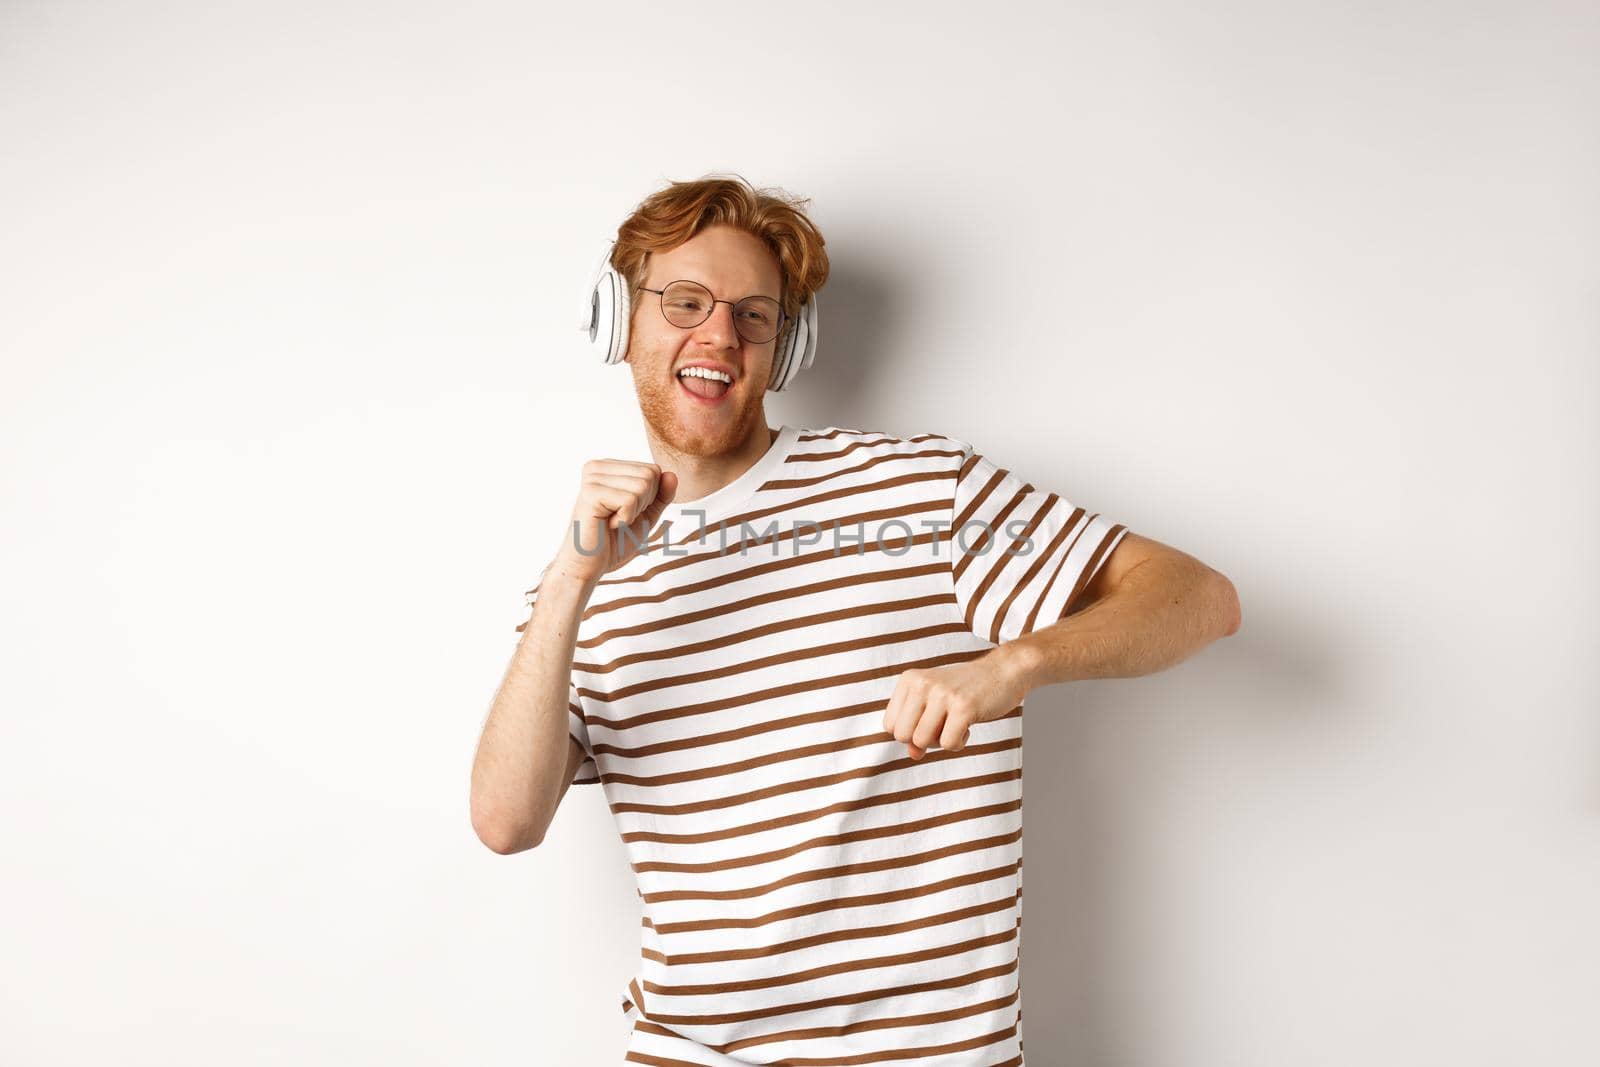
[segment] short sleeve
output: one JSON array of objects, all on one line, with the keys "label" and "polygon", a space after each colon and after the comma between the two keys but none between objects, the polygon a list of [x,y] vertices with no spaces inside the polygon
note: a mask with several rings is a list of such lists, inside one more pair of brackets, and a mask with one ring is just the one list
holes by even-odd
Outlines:
[{"label": "short sleeve", "polygon": [[952,503],[950,555],[957,604],[970,631],[997,646],[1062,619],[1075,607],[1083,590],[1125,534],[1128,528],[1050,491],[1038,488],[978,452],[967,442],[955,441],[962,449]]},{"label": "short sleeve", "polygon": [[[568,729],[569,737],[578,743],[586,755],[575,772],[571,784],[600,784],[600,779],[584,716],[581,699],[575,679],[569,678]],[[520,634],[531,617],[531,610],[537,598],[538,584],[524,593],[526,611],[522,622],[514,628]]]}]

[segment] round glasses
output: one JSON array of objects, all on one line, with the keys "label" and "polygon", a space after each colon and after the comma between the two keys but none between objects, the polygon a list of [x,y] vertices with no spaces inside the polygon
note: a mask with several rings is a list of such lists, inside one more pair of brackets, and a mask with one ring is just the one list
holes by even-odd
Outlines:
[{"label": "round glasses", "polygon": [[658,293],[662,315],[673,325],[687,329],[696,327],[708,319],[716,303],[728,303],[733,306],[733,318],[736,330],[743,339],[752,344],[766,343],[776,336],[784,320],[782,308],[777,300],[763,296],[749,296],[736,303],[724,300],[716,300],[708,289],[694,281],[680,280],[669,283],[660,290],[639,286],[639,290]]}]

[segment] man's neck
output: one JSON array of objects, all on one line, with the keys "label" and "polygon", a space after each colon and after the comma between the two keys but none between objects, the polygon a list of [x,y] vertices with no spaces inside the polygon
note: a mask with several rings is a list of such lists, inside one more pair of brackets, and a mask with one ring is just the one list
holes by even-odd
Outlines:
[{"label": "man's neck", "polygon": [[673,499],[674,504],[692,503],[731,483],[761,459],[778,439],[779,431],[766,425],[764,421],[759,422],[749,440],[738,448],[715,456],[702,456],[680,453],[662,440],[647,426],[646,433],[653,460],[657,465],[678,475],[678,486]]}]

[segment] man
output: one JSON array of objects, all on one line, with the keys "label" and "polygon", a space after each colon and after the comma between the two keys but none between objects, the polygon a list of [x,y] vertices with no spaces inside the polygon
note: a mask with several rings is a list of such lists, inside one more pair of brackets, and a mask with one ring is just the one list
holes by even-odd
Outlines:
[{"label": "man", "polygon": [[768,425],[763,407],[777,341],[828,276],[822,238],[792,197],[721,177],[674,184],[647,199],[621,228],[611,261],[633,292],[627,355],[654,462],[599,458],[585,463],[569,534],[529,595],[532,610],[486,722],[472,773],[472,826],[490,849],[509,854],[538,845],[570,783],[601,783],[626,847],[644,907],[641,966],[623,993],[631,1061],[725,1066],[767,1062],[1023,1065],[1020,992],[1022,703],[1032,688],[1077,679],[1142,675],[1172,665],[1239,627],[1239,607],[1230,581],[1193,558],[1029,484],[955,437]]}]

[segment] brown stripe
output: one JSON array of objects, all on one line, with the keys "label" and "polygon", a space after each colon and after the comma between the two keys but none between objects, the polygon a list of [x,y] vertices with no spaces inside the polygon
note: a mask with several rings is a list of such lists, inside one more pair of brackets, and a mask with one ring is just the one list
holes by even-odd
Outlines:
[{"label": "brown stripe", "polygon": [[[625,1056],[625,1062],[646,1064],[650,1067],[706,1067],[701,1063],[635,1051],[630,1051]],[[636,1019],[634,1031],[650,1032],[672,1036],[684,1040],[681,1035],[674,1034]]]},{"label": "brown stripe", "polygon": [[[746,524],[759,535],[760,529],[753,524],[762,518],[833,500],[857,496],[870,497],[903,485],[950,479],[950,472],[934,471],[908,474],[861,486],[851,486],[750,512],[726,517],[701,528],[697,522],[694,533],[674,543],[672,547],[708,544],[713,530],[718,532],[715,551],[673,555],[665,562],[640,574],[603,578],[593,587],[598,590],[650,580],[663,570],[736,553],[741,542],[747,547],[765,545],[768,540],[752,537],[725,547],[722,542],[730,536],[739,538]],[[907,513],[906,506],[875,512],[862,512],[828,519],[827,523],[847,526],[900,516]],[[664,537],[648,537],[639,558],[647,558],[665,545]],[[923,504],[929,510],[946,511],[948,499]],[[523,595],[536,598],[540,585],[536,584]],[[656,528],[658,533],[667,529],[664,524]]]},{"label": "brown stripe", "polygon": [[[937,471],[930,473],[896,477],[862,486],[854,486],[777,505],[759,511],[726,517],[723,522],[733,525],[798,507],[856,495],[866,495],[885,489],[921,481],[941,481],[952,476],[949,472]],[[909,439],[887,438],[879,441],[859,442],[832,453],[792,453],[785,463],[818,461],[838,458],[860,447],[869,447],[876,444],[917,443],[926,440],[951,440],[937,434],[924,434]],[[914,453],[897,453],[882,458],[889,459],[898,458],[907,459],[931,456],[963,454],[959,449],[954,451],[930,450]],[[647,537],[643,551],[647,554],[663,544],[664,526],[659,526]],[[837,434],[827,434],[814,437],[798,436],[796,443],[832,438]],[[768,481],[757,488],[757,493],[787,483]],[[834,476],[853,473],[870,465],[834,472]],[[535,596],[540,585],[525,591],[524,596]],[[603,579],[598,585],[603,586],[623,579]],[[684,507],[692,507],[692,501]]]},{"label": "brown stripe", "polygon": [[1017,874],[1018,864],[1014,861],[1002,865],[951,877],[909,888],[825,899],[748,918],[736,917],[697,920],[645,925],[661,935],[665,935],[719,929],[752,929],[774,923],[833,910],[905,901],[959,887],[981,883]]},{"label": "brown stripe", "polygon": [[[747,899],[768,894],[782,888],[801,883],[922,865],[950,856],[1018,843],[1022,835],[1021,828],[1007,833],[949,844],[924,852],[797,872],[763,885],[736,889],[672,890],[640,894],[645,903],[655,903],[685,900],[718,900]],[[1019,876],[1023,858],[1018,856]]]},{"label": "brown stripe", "polygon": [[633,626],[616,628],[576,643],[576,648],[591,648],[613,639],[658,632],[778,601],[866,584],[935,575],[948,571],[948,563],[935,563],[879,571],[863,572],[825,579],[806,585],[783,588],[673,616],[658,618]]},{"label": "brown stripe", "polygon": [[[814,477],[773,480],[763,484],[762,490],[783,490],[803,488],[865,471],[884,463],[941,456],[957,456],[962,454],[960,450],[927,449],[915,452],[893,452],[874,456],[859,464],[830,471]],[[950,476],[948,472],[936,471],[929,474],[930,480],[941,480]],[[828,459],[836,457],[824,455],[807,456],[807,458]]]},{"label": "brown stripe", "polygon": [[[997,554],[1002,566],[1014,557],[1010,552],[1012,545],[1031,533],[1045,514],[1044,508],[1037,512],[1018,534],[1013,535],[1005,531],[1012,512],[1023,505],[1034,492],[1032,485],[1025,485],[993,519],[983,520],[979,537],[970,547],[971,551],[964,552],[961,559],[954,569],[955,577],[959,579],[970,565],[973,558]],[[991,565],[989,574],[979,586],[980,591],[985,589],[1000,567]],[[1002,536],[1007,540],[1001,545]]]},{"label": "brown stripe", "polygon": [[[987,596],[989,590],[1016,557],[1010,553],[1012,546],[1032,537],[1038,526],[1053,509],[1060,498],[1051,492],[1047,497],[1043,505],[1013,541],[1009,540],[997,549],[998,560],[994,561],[969,599],[967,618],[969,628],[976,632],[976,628],[973,624],[980,606]],[[1049,557],[1047,553],[1040,553],[1022,579],[1014,583],[1007,604],[1014,598]],[[1056,540],[1065,535],[1082,510],[1076,509]],[[998,619],[1003,618],[1003,614],[997,614],[993,630],[998,630]],[[991,636],[990,643],[998,643],[997,637]]]},{"label": "brown stripe", "polygon": [[[1014,511],[1034,492],[1034,485],[1024,485],[993,517],[976,520],[979,524],[979,536],[964,547],[960,542],[952,542],[949,553],[961,552],[962,556],[954,566],[955,581],[959,581],[973,561],[988,557],[993,550],[989,542],[1000,542],[1000,535],[994,531],[1005,531],[1005,526]],[[963,514],[967,516],[956,522],[952,532],[962,530],[962,526],[975,521],[971,517],[974,507],[968,507]],[[1000,561],[1011,561],[1002,546]],[[997,481],[1011,472],[1001,472],[994,477]]]},{"label": "brown stripe", "polygon": [[[623,719],[611,720],[595,715],[585,715],[586,723],[620,731],[654,722],[681,719],[736,707],[745,708],[765,700],[895,676],[907,670],[940,666],[969,660],[985,653],[984,649],[969,649],[910,661],[887,664],[854,672],[785,684],[714,700],[642,713]],[[580,696],[594,696],[592,692],[579,688]]]},{"label": "brown stripe", "polygon": [[[691,656],[797,629],[906,610],[954,605],[956,601],[953,592],[883,601],[872,604],[849,607],[782,620],[694,643],[648,649],[614,658],[605,663],[574,661],[572,669],[594,676],[606,674],[637,663]],[[714,614],[724,614],[729,609],[719,608]]]},{"label": "brown stripe", "polygon": [[1115,524],[1098,545],[1090,559],[1081,571],[1077,580],[1063,607],[1061,618],[1070,614],[1075,603],[1108,550],[1111,544],[1126,527],[1122,524]]},{"label": "brown stripe", "polygon": [[[640,746],[628,747],[609,744],[594,744],[594,751],[611,753],[627,758],[642,758],[664,752],[686,750],[826,721],[847,719],[866,711],[885,709],[885,701],[879,699],[813,712],[809,712],[772,720],[763,720],[717,732],[672,739]],[[650,785],[657,782],[670,780],[671,775],[655,777],[624,776],[618,776],[617,781]],[[688,771],[673,774],[695,773]]]},{"label": "brown stripe", "polygon": [[[1011,592],[1000,605],[992,619],[990,643],[999,644],[1002,623],[1016,598],[1028,587],[1038,573],[1056,554],[1061,545],[1075,529],[1080,530],[1087,527],[1088,523],[1079,525],[1079,520],[1084,514],[1084,508],[1078,507],[1073,510],[1049,545],[1038,556],[1032,565],[1013,586]],[[1073,535],[1072,542],[1061,555],[1050,582],[1047,582],[1044,593],[1047,594],[1055,576],[1066,563],[1080,534]],[[1059,499],[1052,493],[1045,509],[1040,512],[1041,517],[1048,511],[1054,508]]]},{"label": "brown stripe", "polygon": [[1061,565],[1053,572],[1042,593],[1035,602],[1023,624],[1023,633],[1029,633],[1033,631],[1039,611],[1048,600],[1055,584],[1065,570],[1067,562],[1084,534],[1092,527],[1094,516],[1090,516],[1086,521],[1076,527],[1073,537],[1062,557]]},{"label": "brown stripe", "polygon": [[646,1017],[646,1012],[645,1001],[636,976],[630,980],[628,987],[633,998],[633,1002],[637,1007],[641,1017]]},{"label": "brown stripe", "polygon": [[[974,452],[967,453],[967,457],[957,472],[957,483],[958,485],[967,478],[968,474],[976,467],[983,458],[982,456],[974,451]],[[952,505],[952,511],[955,511]]]},{"label": "brown stripe", "polygon": [[[955,536],[969,523],[987,498],[1000,486],[1010,472],[1004,469],[997,469],[994,474],[975,499],[968,504],[952,521],[952,550],[953,570],[956,580],[960,579],[973,559],[985,554],[979,551],[993,535],[994,527],[1003,527],[1005,519],[1032,487],[1027,487],[1002,508],[995,519],[980,520],[978,539],[967,544]],[[954,558],[958,551],[961,557],[958,562]],[[956,491],[959,497],[959,484]]]},{"label": "brown stripe", "polygon": [[1011,928],[958,942],[893,955],[845,960],[799,971],[755,977],[746,976],[730,982],[675,985],[663,985],[645,980],[644,987],[652,992],[673,996],[712,996],[724,993],[740,993],[761,989],[776,988],[853,972],[889,967],[902,967],[957,955],[1015,940],[1020,932],[1014,923]]},{"label": "brown stripe", "polygon": [[[785,761],[825,754],[841,754],[858,748],[884,743],[884,736],[880,734],[869,734],[793,748],[732,763],[703,768],[695,768],[658,775],[634,775],[612,772],[609,780],[615,783],[647,788],[700,780],[744,771]],[[746,733],[756,729],[764,730],[772,724],[763,723],[734,732]],[[857,706],[864,711],[882,707],[881,702]]]},{"label": "brown stripe", "polygon": [[[785,749],[742,760],[660,774],[612,774],[606,781],[643,787],[698,781],[792,760],[798,760],[828,752],[841,753],[875,744],[884,744],[892,738],[888,733],[869,733]],[[689,742],[726,741],[787,728],[803,721],[821,721],[825,718],[848,718],[885,707],[882,701],[870,701],[865,704],[852,704],[846,716],[831,712],[813,712],[781,720],[774,720],[712,734],[666,742],[680,750],[695,746]],[[642,749],[619,749],[610,745],[595,745],[595,752],[604,751],[622,757],[633,757]],[[990,721],[999,721],[1022,716],[1022,704]]]},{"label": "brown stripe", "polygon": [[843,548],[843,538],[831,549],[784,556],[778,555],[778,545],[799,536],[801,531],[793,527],[789,531],[731,542],[725,551],[720,543],[715,550],[676,556],[641,574],[612,580],[613,587],[646,582],[663,573],[710,561],[747,559],[752,550],[771,545],[776,558],[769,563],[730,570],[696,582],[676,585],[660,593],[624,596],[594,604],[584,610],[582,620],[630,606],[656,603],[794,566],[801,566],[825,560],[838,560],[884,550],[898,552],[948,539],[948,533],[941,529],[908,538],[897,536],[880,546],[878,537],[869,536],[868,527],[873,523],[933,511],[939,508],[939,502],[920,501],[886,508],[870,513],[863,512],[828,520],[828,524],[850,529],[861,526],[863,536],[859,543],[851,541],[848,551]]},{"label": "brown stripe", "polygon": [[[796,826],[831,814],[865,810],[907,800],[1020,778],[1017,768],[1006,768],[981,775],[927,783],[909,789],[865,796],[751,823],[692,834],[677,834],[658,831],[625,832],[621,835],[624,842],[646,841],[659,844],[682,845],[720,841]],[[726,797],[679,805],[616,805],[614,810],[651,812],[678,815],[738,806],[755,800],[809,790],[838,782],[876,777],[895,767],[927,762],[928,756],[916,761],[907,756],[887,764],[866,767],[840,774],[802,780],[744,794],[736,801],[728,802]],[[973,753],[981,755],[1020,747],[1021,738],[1009,738],[998,742],[968,747],[952,755],[958,757]]]},{"label": "brown stripe", "polygon": [[[887,703],[880,698],[863,702],[757,722],[712,733],[700,734],[631,747],[606,743],[591,743],[593,752],[612,754],[625,758],[643,758],[661,753],[709,746],[828,721],[845,720],[867,711],[882,711]],[[700,770],[691,768],[655,776],[614,774],[608,779],[622,783],[648,786],[669,783],[676,780],[691,780],[700,774]],[[881,743],[881,738],[869,736],[862,738],[848,738],[835,742],[840,753],[867,743]],[[1020,707],[998,718],[1003,719],[1022,712]],[[983,655],[983,650],[974,650],[969,656]],[[800,749],[788,750],[800,754]]]},{"label": "brown stripe", "polygon": [[[1083,523],[1063,559],[1063,567],[1058,569],[1052,576],[1043,593],[1030,612],[1024,623],[1024,633],[1033,631],[1037,615],[1043,603],[1047,601],[1054,584],[1064,569],[1065,563],[1081,538],[1092,526],[1094,518],[1099,517],[1097,513]],[[1103,540],[1093,555],[1089,564],[1080,571],[1078,580],[1073,591],[1069,593],[1060,618],[1065,618],[1076,597],[1086,583],[1094,565],[1094,561],[1099,559],[1105,546],[1122,526],[1118,524]]]},{"label": "brown stripe", "polygon": [[692,953],[660,953],[646,949],[643,955],[673,966],[760,959],[822,945],[887,936],[957,923],[964,919],[1011,910],[1017,906],[1016,893],[1012,892],[1002,897],[961,908],[894,923],[828,930],[803,937],[741,949],[729,949]]},{"label": "brown stripe", "polygon": [[836,995],[811,1001],[795,1002],[747,1011],[699,1015],[657,1015],[654,1020],[665,1025],[719,1025],[779,1017],[783,1015],[845,1005],[868,1003],[888,997],[962,987],[1011,973],[1020,968],[1020,953],[1014,953],[1007,962],[956,976],[904,985],[877,988],[861,992]]},{"label": "brown stripe", "polygon": [[[860,1064],[872,1064],[926,1057],[931,1055],[989,1047],[1015,1035],[1017,1027],[1014,1023],[1004,1030],[961,1041],[841,1057],[788,1057],[780,1061],[772,1061],[785,1067],[853,1067]],[[641,1053],[628,1053],[626,1060],[655,1065],[659,1067],[698,1067],[701,1066]],[[683,1039],[682,1035],[653,1024],[639,1023],[635,1025],[638,1031]]]},{"label": "brown stripe", "polygon": [[935,1012],[869,1019],[839,1026],[806,1028],[761,1035],[713,1046],[719,1052],[728,1053],[775,1041],[808,1039],[915,1026],[930,1026],[986,1014],[1000,1010],[1019,1001],[1020,990],[1014,987],[1012,992],[1002,997]]},{"label": "brown stripe", "polygon": [[688,873],[720,872],[742,867],[755,866],[792,856],[807,850],[916,833],[924,830],[1021,809],[1020,796],[1001,802],[942,813],[919,820],[882,827],[874,827],[811,839],[778,849],[756,854],[700,863],[668,861],[647,861],[630,864],[636,873],[661,872]]},{"label": "brown stripe", "polygon": [[638,695],[663,689],[727,679],[738,675],[848,652],[929,639],[944,635],[970,632],[958,620],[901,631],[878,631],[824,644],[789,649],[764,656],[675,675],[657,676],[612,690],[579,690],[601,704],[615,703]]},{"label": "brown stripe", "polygon": [[[930,433],[908,438],[888,436],[875,440],[860,440],[830,452],[818,452],[792,453],[789,458],[791,462],[827,461],[842,458],[861,448],[890,444],[915,444],[930,440],[949,440],[941,435]],[[863,431],[848,431],[859,435]],[[832,433],[830,437],[838,436]]]},{"label": "brown stripe", "polygon": [[[925,482],[941,482],[952,478],[952,472],[940,470],[895,475],[865,484],[844,486],[787,501],[780,501],[755,510],[732,514],[703,525],[692,500],[682,506],[696,521],[691,523],[686,519],[681,525],[688,530],[688,535],[670,544],[674,547],[703,543],[712,530],[739,530],[763,518],[785,512],[796,511],[831,501],[859,497],[871,497],[897,487]],[[675,528],[669,523],[659,523],[646,538],[639,551],[646,558],[669,546],[668,536]],[[821,484],[854,471],[844,470],[802,481],[764,483],[756,493],[774,486]],[[600,580],[596,588],[631,581],[631,576]],[[893,458],[915,458],[909,455],[900,455]]]}]

